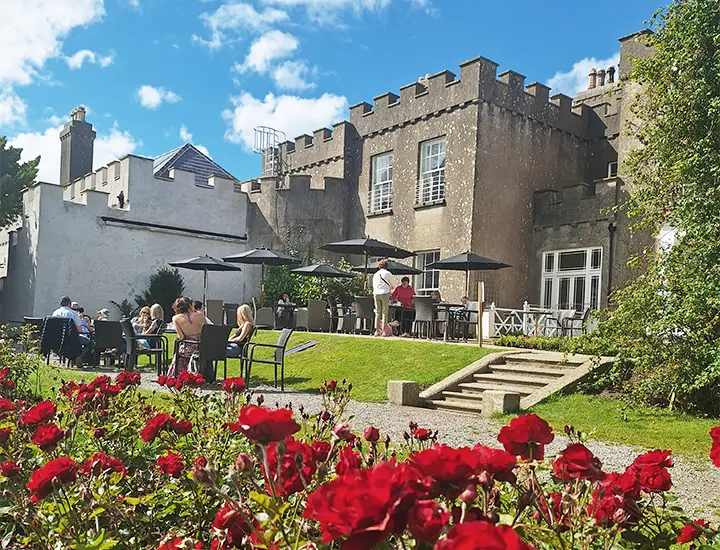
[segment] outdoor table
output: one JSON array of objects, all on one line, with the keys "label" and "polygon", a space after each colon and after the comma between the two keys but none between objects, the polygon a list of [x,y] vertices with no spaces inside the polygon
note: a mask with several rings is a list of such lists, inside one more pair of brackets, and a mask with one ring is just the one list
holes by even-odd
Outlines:
[{"label": "outdoor table", "polygon": [[433,303],[435,310],[442,310],[446,311],[446,315],[445,325],[443,333],[443,341],[447,343],[448,328],[452,319],[452,315],[456,310],[464,308],[463,304],[441,303]]},{"label": "outdoor table", "polygon": [[[389,306],[389,311],[394,311],[395,313],[400,312],[400,330],[402,327],[403,321],[406,314],[410,312],[414,312],[414,308],[408,308],[399,303],[392,304],[392,302]],[[397,332],[400,334],[400,331]]]}]

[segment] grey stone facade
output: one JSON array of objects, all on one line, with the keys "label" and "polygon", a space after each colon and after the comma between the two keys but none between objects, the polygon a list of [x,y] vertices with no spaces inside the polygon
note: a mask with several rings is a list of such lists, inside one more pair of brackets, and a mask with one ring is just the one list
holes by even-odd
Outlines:
[{"label": "grey stone facade", "polygon": [[[504,307],[520,307],[524,301],[540,304],[544,252],[593,247],[602,248],[602,283],[597,305],[606,304],[610,283],[628,280],[623,267],[639,239],[629,236],[626,222],[617,218],[612,209],[625,194],[622,178],[616,174],[618,161],[622,162],[627,90],[614,81],[614,67],[594,74],[595,86],[573,98],[558,94],[550,96],[550,88],[540,83],[525,84],[525,77],[510,70],[497,75],[497,64],[480,56],[460,65],[459,77],[446,70],[399,89],[399,94],[388,92],[351,107],[349,120],[281,144],[280,176],[269,174],[242,184],[249,193],[249,235],[254,244],[281,245],[299,237],[311,253],[323,242],[368,235],[416,252],[437,251],[442,258],[468,250],[512,264],[512,269],[474,274],[473,284],[479,277],[486,283],[486,299]],[[438,200],[425,201],[418,188],[421,177],[423,142],[444,138],[444,195]],[[392,198],[373,210],[369,200],[373,178],[373,157],[392,153]],[[464,293],[464,273],[441,272],[439,285],[445,299],[456,300]],[[621,40],[620,78],[627,69],[630,56],[646,55],[646,49],[634,34]]]}]

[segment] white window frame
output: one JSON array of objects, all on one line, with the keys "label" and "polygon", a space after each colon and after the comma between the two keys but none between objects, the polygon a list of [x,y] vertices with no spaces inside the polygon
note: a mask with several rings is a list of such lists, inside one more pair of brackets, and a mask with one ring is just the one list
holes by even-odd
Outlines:
[{"label": "white window frame", "polygon": [[417,186],[416,199],[416,204],[434,203],[445,199],[446,168],[446,139],[445,136],[423,142],[420,143],[419,178]]},{"label": "white window frame", "polygon": [[[416,294],[424,296],[428,295],[433,291],[439,291],[440,287],[440,271],[425,268],[427,265],[440,260],[440,249],[435,250],[427,250],[416,252],[414,263],[415,267],[423,271],[423,273],[415,276],[414,287]],[[426,286],[426,280],[429,275],[432,278],[430,286]]]},{"label": "white window frame", "polygon": [[[371,180],[369,196],[369,213],[385,212],[391,210],[393,205],[393,188],[392,184],[393,160],[393,152],[388,152],[371,157]],[[381,161],[388,161],[386,165],[379,166]]]},{"label": "white window frame", "polygon": [[[541,261],[541,306],[547,309],[556,310],[574,308],[579,311],[583,311],[588,308],[595,310],[599,309],[601,304],[602,286],[603,247],[592,247],[556,250],[544,252]],[[585,252],[585,260],[582,268],[560,271],[560,254]],[[560,303],[561,286],[567,285],[568,303]],[[582,303],[575,301],[576,290],[583,293]],[[599,253],[599,265],[593,267],[593,258]],[[583,285],[579,289],[578,285]]]}]

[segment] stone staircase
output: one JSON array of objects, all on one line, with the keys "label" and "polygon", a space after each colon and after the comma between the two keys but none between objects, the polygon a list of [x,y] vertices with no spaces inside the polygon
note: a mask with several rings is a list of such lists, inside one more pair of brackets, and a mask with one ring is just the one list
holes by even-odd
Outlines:
[{"label": "stone staircase", "polygon": [[594,364],[589,356],[579,355],[566,356],[562,353],[529,350],[496,354],[482,359],[421,393],[421,405],[425,407],[488,416],[495,412],[511,412],[532,407],[552,394],[580,381],[593,369],[607,367],[611,362],[611,358],[602,358]]}]

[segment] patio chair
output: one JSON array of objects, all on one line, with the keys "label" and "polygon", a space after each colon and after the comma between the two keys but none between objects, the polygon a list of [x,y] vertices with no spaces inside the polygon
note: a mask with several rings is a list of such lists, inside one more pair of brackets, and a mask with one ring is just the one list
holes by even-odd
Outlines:
[{"label": "patio chair", "polygon": [[41,355],[46,357],[46,364],[49,364],[50,359],[50,355],[53,351],[58,355],[62,365],[67,361],[73,361],[80,356],[82,345],[75,325],[72,319],[68,318],[54,317],[46,317],[43,321],[40,333],[40,345]]},{"label": "patio chair", "polygon": [[[247,361],[249,347],[252,342],[252,338],[257,335],[257,328],[253,327],[249,335],[245,341],[240,348],[239,352],[238,357],[240,364],[239,376],[244,376],[244,371],[245,365]],[[224,379],[227,379],[227,361],[224,361]],[[233,358],[235,356],[230,356]]]},{"label": "patio chair", "polygon": [[301,308],[297,310],[295,317],[295,329],[301,329],[308,330],[308,308]]},{"label": "patio chair", "polygon": [[346,315],[343,306],[339,306],[334,309],[335,314],[333,321],[333,325],[331,332],[343,333],[343,332],[347,331],[347,327],[345,327],[346,321],[349,321],[349,319]]},{"label": "patio chair", "polygon": [[573,315],[562,319],[560,324],[563,336],[567,336],[574,337],[574,330],[580,330],[582,335],[587,333],[587,327],[591,312],[591,308],[587,308],[583,311],[577,310]]},{"label": "patio chair", "polygon": [[234,303],[223,303],[223,324],[231,326],[237,326],[236,317],[236,311],[240,304]]},{"label": "patio chair", "polygon": [[[360,321],[360,331],[367,330],[372,331],[374,328],[375,311],[374,310],[374,298],[370,296],[355,297],[356,309],[356,323]],[[364,325],[368,320],[369,322],[370,329],[366,329]]]},{"label": "patio chair", "polygon": [[30,328],[30,333],[29,335],[32,340],[38,340],[40,336],[41,329],[43,322],[44,318],[40,317],[29,317],[25,316],[23,320],[23,325]]},{"label": "patio chair", "polygon": [[268,307],[264,307],[257,310],[256,315],[255,322],[255,326],[260,329],[274,329],[275,317],[273,312],[273,308]]},{"label": "patio chair", "polygon": [[429,339],[433,336],[438,322],[435,316],[435,311],[432,299],[428,296],[413,296],[413,304],[415,312],[415,318],[412,326],[413,336],[417,337],[421,335],[424,328],[425,337]]},{"label": "patio chair", "polygon": [[[165,325],[162,326],[157,334],[141,335],[136,335],[130,319],[127,318],[120,321],[125,337],[126,345],[125,370],[132,371],[137,368],[137,360],[140,355],[148,355],[151,359],[151,364],[154,360],[158,376],[167,371],[168,348],[168,340],[164,333]],[[142,340],[147,340],[150,344],[150,348],[145,349],[141,349],[137,341]]]},{"label": "patio chair", "polygon": [[470,301],[468,300],[465,305],[465,308],[459,312],[458,316],[452,323],[455,328],[456,336],[459,340],[461,336],[466,343],[471,333],[472,335],[477,328],[479,305],[477,301]]},{"label": "patio chair", "polygon": [[94,322],[95,350],[96,362],[99,363],[101,359],[106,367],[109,359],[111,362],[120,355],[121,351],[126,345],[123,339],[123,328],[120,322],[114,321],[101,321],[99,320]]},{"label": "patio chair", "polygon": [[226,378],[227,372],[227,348],[229,335],[233,327],[226,325],[213,325],[205,324],[202,327],[198,350],[198,361],[201,366],[201,372],[207,383],[214,383],[216,378],[217,362],[223,360],[224,368],[224,375]]},{"label": "patio chair", "polygon": [[309,299],[308,302],[308,316],[307,327],[308,331],[314,331],[325,332],[329,331],[329,320],[327,310],[327,302],[323,300]]},{"label": "patio chair", "polygon": [[[265,364],[270,364],[274,366],[274,387],[277,388],[277,370],[279,365],[281,372],[281,391],[284,391],[284,362],[285,352],[289,339],[293,332],[293,329],[282,329],[276,345],[256,342],[248,345],[249,353],[246,363],[246,372],[245,381],[246,387],[250,387],[251,368],[254,363]],[[254,356],[256,348],[267,348],[274,349],[274,355],[272,359],[258,359]]]}]

